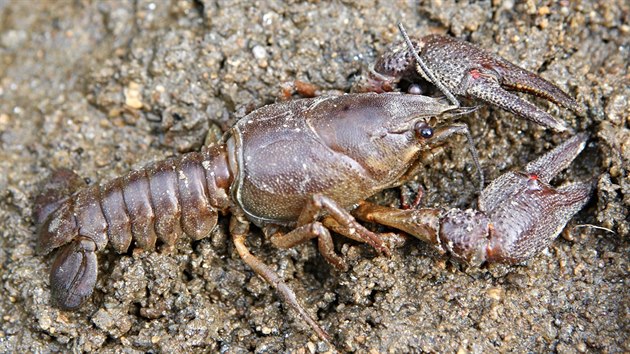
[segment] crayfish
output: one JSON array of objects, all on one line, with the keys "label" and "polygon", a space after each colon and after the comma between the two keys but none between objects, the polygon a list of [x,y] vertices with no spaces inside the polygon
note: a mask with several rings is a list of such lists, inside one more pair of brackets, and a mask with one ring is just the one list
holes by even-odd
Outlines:
[{"label": "crayfish", "polygon": [[433,209],[401,210],[375,206],[363,201],[382,190],[404,184],[421,171],[420,153],[454,133],[468,132],[464,125],[448,123],[452,117],[472,110],[460,106],[455,96],[480,99],[546,127],[565,131],[564,125],[544,111],[503,88],[531,92],[580,113],[580,105],[553,84],[494,55],[450,37],[432,35],[413,41],[407,38],[407,47],[397,46],[378,61],[373,72],[363,81],[358,91],[392,91],[401,80],[434,84],[448,99],[412,93],[354,93],[346,95],[293,100],[261,107],[238,121],[217,144],[174,158],[160,161],[103,184],[76,189],[75,179],[68,171],[54,179],[38,200],[39,251],[42,255],[57,250],[50,275],[52,299],[62,309],[78,309],[92,294],[98,275],[97,253],[108,246],[121,254],[134,245],[150,252],[159,243],[171,246],[184,234],[194,240],[210,235],[220,215],[231,214],[229,230],[237,252],[252,269],[272,285],[325,342],[330,337],[302,307],[293,292],[272,269],[249,252],[245,242],[251,222],[261,228],[275,246],[286,249],[316,237],[322,256],[338,270],[348,269],[345,260],[335,252],[330,231],[367,244],[385,256],[391,251],[381,237],[356,221],[355,217],[397,228],[436,245],[440,249],[474,265],[492,261],[519,262],[546,247],[589,198],[592,187],[586,183],[555,189],[547,183],[555,174],[570,163],[585,145],[586,135],[577,135],[527,166],[524,173],[506,173],[481,192],[478,210],[445,210]]}]

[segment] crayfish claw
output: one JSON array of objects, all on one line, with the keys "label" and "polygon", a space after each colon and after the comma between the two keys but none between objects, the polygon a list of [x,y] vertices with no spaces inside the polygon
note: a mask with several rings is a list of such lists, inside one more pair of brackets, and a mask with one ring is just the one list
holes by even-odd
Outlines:
[{"label": "crayfish claw", "polygon": [[527,260],[551,244],[568,222],[589,200],[595,184],[589,182],[573,183],[556,188],[548,183],[558,172],[567,167],[584,148],[588,137],[586,134],[578,134],[541,157],[528,164],[524,172],[507,172],[496,179],[484,189],[479,198],[479,208],[463,210],[459,209],[421,209],[401,210],[363,202],[352,213],[359,219],[396,228],[432,245],[441,253],[446,253],[470,265],[478,266],[484,263],[498,262],[512,264]]},{"label": "crayfish claw", "polygon": [[[369,91],[381,92],[395,89],[396,85],[404,81],[415,82],[423,80],[434,85],[447,97],[452,95],[480,100],[498,107],[545,127],[561,131],[567,130],[565,124],[531,103],[510,92],[515,91],[532,94],[571,110],[580,115],[584,114],[584,107],[555,85],[537,75],[518,66],[497,55],[482,49],[472,44],[452,37],[432,34],[418,39],[410,39],[408,43],[414,53],[402,43],[395,44],[391,50],[381,56],[374,65],[374,70],[357,83],[355,90],[360,92]],[[424,63],[424,67],[416,64],[415,54]]]},{"label": "crayfish claw", "polygon": [[65,310],[74,310],[81,306],[91,295],[95,286],[97,275],[97,258],[95,253],[96,245],[92,240],[82,238],[71,242],[65,245],[59,250],[52,267],[50,275],[51,295],[53,303]]},{"label": "crayfish claw", "polygon": [[574,136],[552,150],[532,161],[527,164],[523,172],[507,172],[497,178],[486,187],[481,194],[478,201],[479,209],[485,212],[491,212],[503,204],[507,205],[513,202],[512,198],[519,193],[526,191],[536,183],[548,184],[558,173],[570,165],[571,163],[584,148],[588,137],[586,133],[581,133]]},{"label": "crayfish claw", "polygon": [[481,100],[515,114],[544,127],[554,129],[558,131],[565,131],[568,129],[565,123],[529,102],[510,92],[503,89],[494,78],[480,76],[469,81],[466,91],[466,95]]},{"label": "crayfish claw", "polygon": [[568,167],[571,163],[584,148],[588,139],[588,133],[581,133],[575,135],[553,150],[531,162],[526,165],[525,170],[528,174],[535,174],[541,180],[546,183],[548,183],[561,171]]},{"label": "crayfish claw", "polygon": [[555,85],[537,75],[518,66],[497,55],[477,47],[470,43],[450,37],[437,35],[429,35],[420,40],[419,53],[435,76],[453,93],[461,96],[479,99],[513,113],[538,124],[561,131],[566,130],[564,123],[554,118],[549,114],[527,101],[509,92],[508,90],[529,93],[548,100],[582,115],[584,109],[581,105]]},{"label": "crayfish claw", "polygon": [[524,191],[509,199],[511,207],[498,209],[489,214],[491,222],[488,243],[486,250],[486,261],[491,262],[518,263],[528,259],[550,245],[553,241],[564,228],[567,223],[586,203],[590,198],[593,187],[592,183],[585,182],[570,184],[559,188],[555,188],[543,185],[539,188],[534,188],[530,191]]},{"label": "crayfish claw", "polygon": [[581,209],[590,198],[594,185],[590,182],[573,183],[556,188],[548,184],[550,180],[560,171],[568,166],[583,149],[588,138],[586,134],[578,134],[544,155],[529,163],[524,172],[509,172],[499,177],[488,186],[479,198],[479,210],[489,217],[488,242],[486,260],[492,262],[518,263],[529,258],[546,247],[555,239],[575,213]]},{"label": "crayfish claw", "polygon": [[580,115],[584,115],[584,107],[557,86],[544,79],[538,75],[517,66],[499,56],[490,53],[486,53],[492,56],[492,68],[498,73],[501,86],[507,88],[505,89],[531,94],[545,99],[570,110]]}]

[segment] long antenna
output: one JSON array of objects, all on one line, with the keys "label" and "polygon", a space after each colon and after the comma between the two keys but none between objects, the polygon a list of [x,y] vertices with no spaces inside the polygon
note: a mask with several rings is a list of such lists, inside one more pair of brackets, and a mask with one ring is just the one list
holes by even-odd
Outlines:
[{"label": "long antenna", "polygon": [[465,136],[467,140],[470,152],[472,156],[474,164],[479,174],[479,179],[480,191],[482,191],[485,184],[485,180],[481,166],[478,153],[474,144],[474,141],[468,125],[464,123],[454,123],[444,127],[439,128],[439,130],[435,132],[433,138],[435,142],[444,140],[453,134],[461,134]]},{"label": "long antenna", "polygon": [[460,107],[460,105],[458,101],[452,93],[440,82],[436,78],[427,66],[425,62],[421,59],[413,45],[402,23],[398,23],[398,27],[408,47],[409,51],[414,58],[416,63],[416,71],[420,74],[426,78],[442,92],[451,103],[455,106]]}]

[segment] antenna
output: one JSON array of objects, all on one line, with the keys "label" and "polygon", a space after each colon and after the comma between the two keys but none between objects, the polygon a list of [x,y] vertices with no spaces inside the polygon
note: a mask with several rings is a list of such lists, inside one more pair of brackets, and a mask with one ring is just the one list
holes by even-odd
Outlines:
[{"label": "antenna", "polygon": [[421,59],[417,52],[406,31],[402,23],[398,23],[398,27],[408,47],[409,51],[414,58],[416,63],[416,71],[427,79],[441,91],[452,104],[458,107],[460,106],[459,102],[451,92],[440,82],[436,78],[427,66],[425,62]]}]

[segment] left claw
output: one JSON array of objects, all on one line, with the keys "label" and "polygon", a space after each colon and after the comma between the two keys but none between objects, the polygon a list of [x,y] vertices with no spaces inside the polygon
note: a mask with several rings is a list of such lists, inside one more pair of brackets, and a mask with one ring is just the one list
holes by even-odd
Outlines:
[{"label": "left claw", "polygon": [[589,199],[593,188],[592,183],[573,183],[556,189],[548,183],[561,170],[567,167],[584,147],[587,137],[584,133],[573,137],[551,151],[527,165],[524,172],[509,172],[502,175],[485,188],[480,197],[478,210],[469,210],[452,209],[447,211],[438,209],[401,210],[363,203],[352,213],[359,219],[397,228],[433,245],[443,253],[447,252],[471,265],[479,265],[485,262],[519,263],[531,257],[545,248],[555,239],[575,213],[581,209]]},{"label": "left claw", "polygon": [[[582,115],[585,108],[556,86],[537,75],[513,64],[499,56],[481,49],[467,42],[446,36],[436,35],[429,35],[418,39],[411,40],[416,52],[439,82],[454,95],[478,99],[513,113],[540,125],[562,131],[567,130],[565,124],[531,103],[506,90],[510,90],[529,93],[544,98]],[[422,79],[434,84],[423,74],[418,73],[416,63],[404,42],[400,42],[393,49],[379,58],[369,76],[354,89],[358,91],[373,91],[380,92],[393,90],[402,78],[411,81]]]}]

